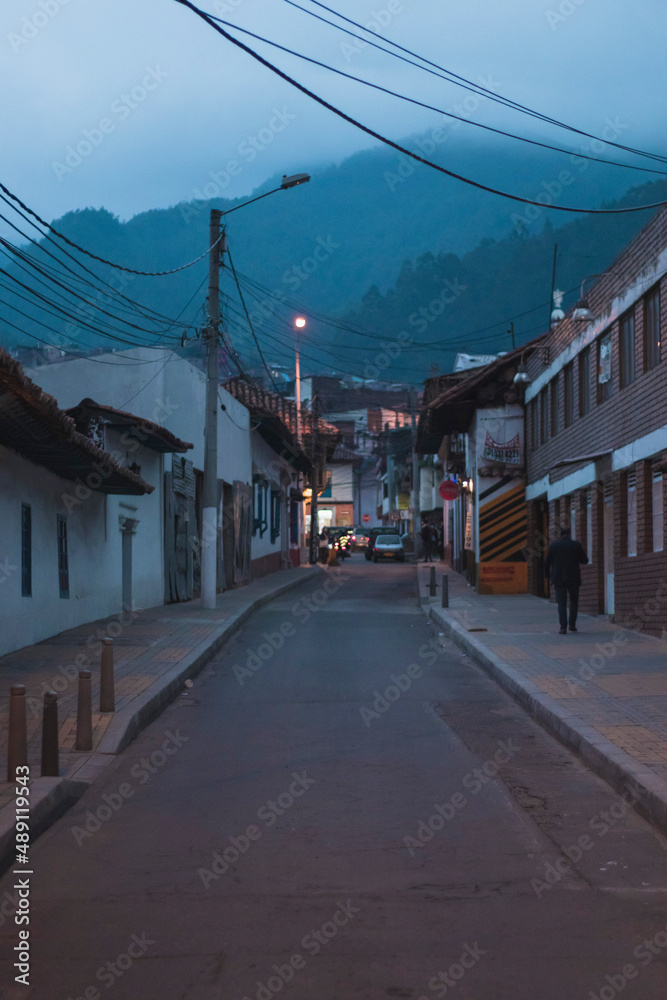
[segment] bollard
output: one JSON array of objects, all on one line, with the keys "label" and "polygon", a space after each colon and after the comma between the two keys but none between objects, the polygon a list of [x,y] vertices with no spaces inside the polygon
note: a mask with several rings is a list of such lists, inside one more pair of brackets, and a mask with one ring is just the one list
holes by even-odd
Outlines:
[{"label": "bollard", "polygon": [[92,750],[92,711],[91,688],[91,670],[79,670],[79,677],[76,738],[75,750]]},{"label": "bollard", "polygon": [[59,776],[58,716],[57,692],[52,691],[44,692],[42,739],[41,776]]},{"label": "bollard", "polygon": [[115,712],[114,669],[113,638],[102,638],[100,692],[100,712]]},{"label": "bollard", "polygon": [[448,576],[445,574],[443,574],[442,579],[441,602],[441,608],[448,608]]},{"label": "bollard", "polygon": [[429,594],[430,598],[436,596],[436,590],[437,586],[436,581],[436,571],[433,565],[430,570]]},{"label": "bollard", "polygon": [[13,783],[16,778],[16,768],[27,764],[27,736],[26,713],[25,686],[21,684],[11,685],[10,692],[9,716],[8,751],[8,761],[7,780]]}]

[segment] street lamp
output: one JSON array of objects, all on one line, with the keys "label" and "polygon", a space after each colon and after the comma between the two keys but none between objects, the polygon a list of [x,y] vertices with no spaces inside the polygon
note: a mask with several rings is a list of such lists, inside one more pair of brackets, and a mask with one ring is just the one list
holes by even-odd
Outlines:
[{"label": "street lamp", "polygon": [[572,320],[579,322],[583,321],[587,322],[591,321],[594,317],[588,302],[584,297],[583,291],[585,282],[593,278],[601,276],[602,272],[584,277],[581,283],[580,298],[576,304],[572,316]]},{"label": "street lamp", "polygon": [[306,172],[289,176],[284,175],[280,186],[224,212],[212,208],[210,215],[208,318],[204,333],[206,345],[207,369],[205,413],[205,445],[203,487],[202,494],[203,505],[202,518],[203,542],[201,550],[201,599],[203,609],[215,609],[217,588],[218,506],[217,449],[218,391],[218,373],[217,354],[219,321],[219,275],[221,256],[224,251],[224,227],[221,231],[221,217],[257,201],[280,190],[286,190],[309,181],[310,177]]},{"label": "street lamp", "polygon": [[295,318],[294,323],[296,337],[295,356],[295,392],[297,416],[297,422],[296,426],[297,434],[297,444],[301,446],[301,398],[300,375],[300,357],[299,352],[301,332],[306,326],[306,319],[300,316]]}]

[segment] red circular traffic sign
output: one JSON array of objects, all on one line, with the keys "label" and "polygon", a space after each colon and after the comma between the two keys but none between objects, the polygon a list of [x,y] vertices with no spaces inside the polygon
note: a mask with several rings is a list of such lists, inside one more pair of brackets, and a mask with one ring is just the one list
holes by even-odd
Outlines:
[{"label": "red circular traffic sign", "polygon": [[439,487],[439,495],[443,500],[452,501],[458,497],[460,493],[460,489],[455,480],[444,480]]},{"label": "red circular traffic sign", "polygon": [[370,522],[370,514],[363,514],[362,517],[362,523],[366,523]]}]

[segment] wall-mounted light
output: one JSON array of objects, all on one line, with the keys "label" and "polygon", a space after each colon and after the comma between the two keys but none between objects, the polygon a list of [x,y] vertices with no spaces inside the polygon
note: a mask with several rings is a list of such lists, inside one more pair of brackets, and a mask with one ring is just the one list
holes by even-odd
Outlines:
[{"label": "wall-mounted light", "polygon": [[530,384],[531,380],[524,363],[520,363],[517,367],[516,373],[513,379],[513,384],[519,386],[523,385],[524,386]]}]

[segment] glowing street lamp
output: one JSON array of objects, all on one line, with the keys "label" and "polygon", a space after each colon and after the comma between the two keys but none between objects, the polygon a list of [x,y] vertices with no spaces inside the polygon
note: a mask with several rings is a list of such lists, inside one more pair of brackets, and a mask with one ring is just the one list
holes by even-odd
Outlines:
[{"label": "glowing street lamp", "polygon": [[301,446],[301,399],[300,376],[300,358],[299,351],[301,332],[306,326],[306,318],[299,316],[294,319],[294,324],[296,335],[295,360],[295,391],[297,415],[297,444]]}]

